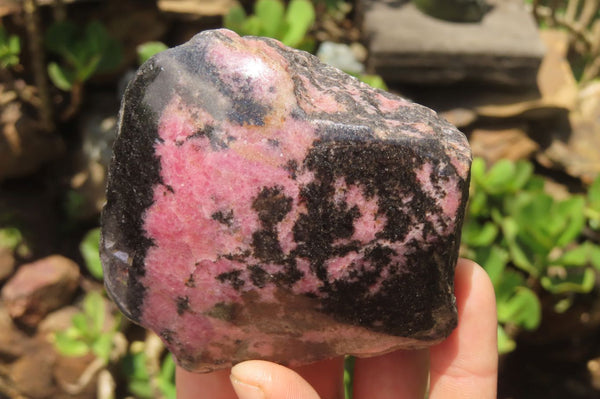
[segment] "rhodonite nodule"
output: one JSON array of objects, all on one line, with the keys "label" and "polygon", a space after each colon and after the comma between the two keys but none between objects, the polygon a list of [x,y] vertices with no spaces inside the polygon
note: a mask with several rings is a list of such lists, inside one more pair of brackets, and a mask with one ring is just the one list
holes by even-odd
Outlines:
[{"label": "rhodonite nodule", "polygon": [[192,371],[209,372],[248,359],[265,359],[289,365],[299,365],[344,354],[372,356],[400,348],[418,348],[435,344],[448,336],[458,322],[452,285],[467,195],[471,153],[464,135],[429,109],[371,87],[321,62],[312,55],[286,47],[272,39],[239,36],[229,30],[204,31],[184,45],[159,53],[142,66],[124,95],[102,222],[101,255],[108,292],[128,317],[159,334],[182,366]]}]

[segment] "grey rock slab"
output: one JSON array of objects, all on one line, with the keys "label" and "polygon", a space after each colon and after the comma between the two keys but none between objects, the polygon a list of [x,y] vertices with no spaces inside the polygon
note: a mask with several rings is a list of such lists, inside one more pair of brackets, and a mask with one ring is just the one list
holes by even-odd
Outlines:
[{"label": "grey rock slab", "polygon": [[410,2],[400,1],[359,0],[358,8],[364,37],[370,49],[370,60],[368,66],[389,82],[425,84],[449,84],[462,81],[472,81],[515,86],[535,86],[537,70],[543,57],[545,50],[538,34],[534,20],[520,0],[489,0],[491,8],[479,23],[458,23],[445,21],[426,15]]}]

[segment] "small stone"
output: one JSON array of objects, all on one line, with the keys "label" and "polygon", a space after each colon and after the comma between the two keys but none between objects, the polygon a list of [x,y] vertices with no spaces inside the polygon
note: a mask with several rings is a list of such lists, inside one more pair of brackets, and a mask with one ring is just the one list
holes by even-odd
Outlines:
[{"label": "small stone", "polygon": [[78,286],[79,276],[79,266],[71,260],[59,255],[54,255],[32,263],[21,266],[13,277],[2,288],[2,299],[11,317],[19,322],[32,327],[36,326],[48,313],[68,303]]},{"label": "small stone", "polygon": [[4,305],[0,301],[0,360],[5,361],[11,361],[23,355],[24,353],[24,345],[27,339],[27,338],[14,324]]},{"label": "small stone", "polygon": [[470,136],[470,140],[473,156],[484,158],[488,164],[492,164],[502,159],[509,159],[515,161],[522,159],[528,159],[540,148],[539,144],[530,138],[528,134],[526,124],[521,126],[499,127],[497,126],[493,129],[487,128],[477,128],[473,130]]},{"label": "small stone", "polygon": [[72,320],[74,315],[81,311],[75,306],[64,306],[59,309],[48,314],[39,324],[37,330],[39,334],[50,334],[59,331],[63,331],[69,328],[72,324]]},{"label": "small stone", "polygon": [[227,30],[203,31],[186,44],[158,54],[141,67],[124,97],[102,220],[101,254],[107,290],[128,317],[157,333],[185,369],[207,373],[247,359],[265,359],[289,365],[300,365],[345,354],[372,356],[401,348],[422,348],[440,342],[451,333],[457,322],[453,283],[461,226],[467,198],[471,151],[463,134],[428,108],[371,87],[301,51],[288,48],[271,38],[241,37]]},{"label": "small stone", "polygon": [[41,130],[39,121],[36,116],[30,115],[29,110],[33,108],[28,104],[22,102],[11,88],[0,80],[0,134],[3,138],[0,142],[0,181],[10,178],[23,177],[31,174],[38,170],[44,163],[60,158],[64,153],[65,147],[63,141],[59,135]]},{"label": "small stone", "polygon": [[347,44],[330,42],[331,41],[325,41],[320,45],[316,55],[323,62],[340,69],[347,73],[360,74],[364,72],[364,65],[358,61],[351,47]]},{"label": "small stone", "polygon": [[25,354],[14,362],[10,367],[9,377],[13,382],[16,389],[28,398],[37,399],[55,398],[56,390],[56,386],[53,377],[53,371],[57,356],[51,343],[44,337],[37,337],[29,342]]}]

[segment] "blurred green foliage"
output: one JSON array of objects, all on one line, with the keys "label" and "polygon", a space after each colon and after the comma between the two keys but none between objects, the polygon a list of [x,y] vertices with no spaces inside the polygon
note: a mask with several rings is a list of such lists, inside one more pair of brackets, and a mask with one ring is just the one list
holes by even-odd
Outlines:
[{"label": "blurred green foliage", "polygon": [[234,6],[224,18],[224,26],[241,35],[262,36],[274,38],[289,46],[312,52],[315,45],[314,41],[306,35],[314,23],[316,16],[313,4],[308,0],[291,0],[286,8],[283,2],[279,0],[259,0],[254,3],[254,14],[248,16],[241,5]]},{"label": "blurred green foliage", "polygon": [[358,78],[358,79],[374,88],[375,88],[379,89],[388,91],[388,88],[385,82],[381,76],[380,75],[370,74],[362,74],[356,77]]},{"label": "blurred green foliage", "polygon": [[161,42],[157,41],[147,42],[137,46],[136,50],[137,52],[139,65],[141,65],[153,56],[158,53],[168,49],[167,45]]},{"label": "blurred green foliage", "polygon": [[346,356],[344,363],[344,381],[345,399],[352,399],[353,395],[353,380],[355,361],[355,356]]},{"label": "blurred green foliage", "polygon": [[544,192],[544,180],[533,173],[533,165],[525,161],[513,162],[503,159],[487,169],[483,160],[478,158],[473,161],[471,176],[471,197],[463,230],[462,240],[464,255],[480,263],[488,272],[496,291],[498,318],[500,324],[499,339],[499,350],[506,353],[516,347],[508,331],[513,327],[532,330],[538,327],[541,320],[542,308],[539,296],[543,290],[555,295],[555,310],[565,311],[566,302],[561,300],[575,293],[590,293],[596,282],[596,270],[600,270],[600,246],[584,237],[584,230],[588,224],[592,225],[594,221],[585,215],[593,215],[597,206],[596,199],[600,184],[600,178],[595,181],[587,195],[573,195],[561,201]]},{"label": "blurred green foliage", "polygon": [[8,248],[12,251],[16,249],[23,241],[23,238],[21,232],[18,228],[14,227],[6,227],[1,229],[0,230],[0,247]]},{"label": "blurred green foliage", "polygon": [[15,35],[9,35],[8,33],[2,25],[0,25],[0,68],[8,68],[19,64],[19,58],[21,50],[21,45],[19,37]]},{"label": "blurred green foliage", "polygon": [[116,315],[114,320],[110,326],[105,326],[107,318],[107,311],[104,299],[101,293],[97,292],[90,292],[85,296],[82,306],[82,311],[75,314],[72,319],[72,325],[64,331],[56,332],[53,337],[54,345],[61,354],[65,356],[82,356],[91,352],[98,358],[102,359],[106,365],[108,364],[113,345],[114,337],[119,328],[121,319],[120,314]]},{"label": "blurred green foliage", "polygon": [[[121,363],[123,374],[127,376],[128,382],[128,388],[131,394],[143,399],[150,399],[155,397],[150,374],[148,373],[147,358],[141,347],[138,349],[136,345],[132,345],[132,350],[123,359]],[[171,355],[167,354],[162,361],[161,367],[155,381],[158,389],[163,396],[168,399],[176,399],[175,378],[175,363]]]},{"label": "blurred green foliage", "polygon": [[100,228],[94,228],[86,234],[80,244],[79,248],[85,263],[86,267],[92,276],[99,280],[103,280],[103,270],[99,255]]},{"label": "blurred green foliage", "polygon": [[60,57],[61,62],[49,62],[48,67],[48,73],[54,85],[63,91],[70,91],[74,86],[79,85],[91,78],[96,73],[108,72],[115,69],[120,63],[122,59],[121,44],[111,37],[104,26],[99,22],[95,21],[88,24],[83,28],[70,21],[56,22],[45,33],[45,46],[48,51]]},{"label": "blurred green foliage", "polygon": [[9,226],[0,228],[0,247],[6,248],[10,251],[14,253],[23,258],[29,257],[31,254],[31,250],[28,245],[22,234],[21,230],[14,226]]}]

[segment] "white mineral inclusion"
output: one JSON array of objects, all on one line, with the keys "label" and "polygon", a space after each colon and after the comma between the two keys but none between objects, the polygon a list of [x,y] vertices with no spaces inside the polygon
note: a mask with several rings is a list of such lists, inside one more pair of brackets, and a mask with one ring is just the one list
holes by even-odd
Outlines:
[{"label": "white mineral inclusion", "polygon": [[245,58],[240,65],[239,71],[242,76],[245,76],[254,80],[257,80],[261,78],[269,78],[265,75],[269,75],[270,69],[260,58],[253,58]]}]

